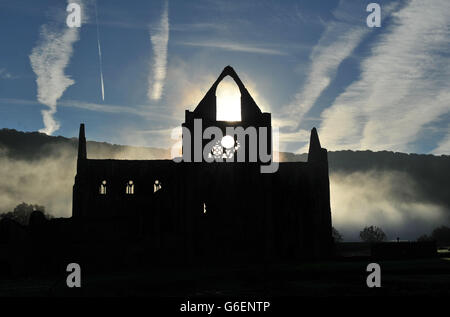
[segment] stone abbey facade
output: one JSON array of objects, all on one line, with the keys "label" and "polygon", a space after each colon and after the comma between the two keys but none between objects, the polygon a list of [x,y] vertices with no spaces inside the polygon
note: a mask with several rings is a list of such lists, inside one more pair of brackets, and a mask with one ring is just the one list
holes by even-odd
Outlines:
[{"label": "stone abbey facade", "polygon": [[[261,111],[233,69],[227,66],[193,112],[187,110],[183,127],[183,161],[165,160],[130,160],[88,159],[87,154],[84,124],[80,126],[77,172],[73,189],[73,222],[76,227],[76,236],[79,241],[120,243],[126,241],[145,244],[153,255],[184,261],[200,259],[235,260],[270,259],[288,260],[325,258],[331,255],[332,241],[327,150],[321,147],[316,130],[311,131],[308,162],[281,162],[275,173],[261,173],[260,166],[269,163],[252,159],[248,150],[251,136],[246,136],[240,147],[226,160],[224,156],[211,163],[200,157],[196,159],[196,147],[204,147],[208,140],[203,140],[199,144],[194,127],[196,119],[201,119],[201,133],[209,127],[218,127],[226,135],[226,127],[265,127],[269,133],[256,135],[258,149],[263,146],[271,155],[272,147],[271,115]],[[216,87],[227,76],[233,78],[241,92],[241,121],[216,121]],[[214,154],[228,153],[225,148],[214,146]],[[239,162],[236,158],[239,151],[245,154],[246,162]]]}]

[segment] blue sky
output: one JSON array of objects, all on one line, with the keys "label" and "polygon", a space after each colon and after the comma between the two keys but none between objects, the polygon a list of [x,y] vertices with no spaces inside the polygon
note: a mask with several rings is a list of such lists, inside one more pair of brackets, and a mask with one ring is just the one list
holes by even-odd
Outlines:
[{"label": "blue sky", "polygon": [[139,1],[97,0],[105,97],[102,101],[94,0],[72,1],[82,4],[82,28],[70,29],[65,24],[67,2],[59,0],[0,0],[0,127],[29,131],[40,131],[70,137],[77,135],[79,123],[85,122],[88,139],[123,144],[169,148],[174,142],[170,137],[172,129],[182,124],[185,109],[193,109],[226,65],[233,66],[261,108],[272,113],[273,124],[279,127],[281,151],[303,152],[306,148],[310,129],[314,126],[318,128],[322,145],[330,150],[386,150],[421,153],[450,154],[450,62],[450,2],[446,0],[414,1],[377,1],[381,6],[381,28],[368,28],[366,22],[368,1],[221,1],[213,0],[191,1]]}]

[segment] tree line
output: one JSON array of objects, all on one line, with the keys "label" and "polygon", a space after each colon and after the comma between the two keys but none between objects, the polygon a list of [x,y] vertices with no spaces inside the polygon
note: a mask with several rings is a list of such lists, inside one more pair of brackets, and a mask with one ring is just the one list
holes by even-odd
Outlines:
[{"label": "tree line", "polygon": [[[446,226],[441,226],[434,229],[429,235],[425,234],[421,236],[416,240],[419,242],[432,241],[436,242],[438,246],[450,246],[450,228]],[[359,236],[361,241],[369,243],[387,241],[387,237],[383,230],[379,227],[371,225],[373,226],[367,226],[360,232]],[[332,230],[332,234],[334,241],[338,243],[343,241],[343,237],[338,230],[333,227]]]}]

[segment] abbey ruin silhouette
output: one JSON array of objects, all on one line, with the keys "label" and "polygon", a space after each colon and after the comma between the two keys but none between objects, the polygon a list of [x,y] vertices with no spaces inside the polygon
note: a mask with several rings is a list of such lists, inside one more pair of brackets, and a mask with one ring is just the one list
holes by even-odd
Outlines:
[{"label": "abbey ruin silhouette", "polygon": [[[307,162],[280,163],[278,171],[271,174],[260,174],[261,161],[251,162],[196,162],[189,156],[195,151],[186,151],[186,143],[194,148],[194,141],[187,143],[187,135],[183,135],[183,162],[177,163],[172,160],[131,160],[89,159],[86,149],[85,126],[80,125],[77,170],[73,192],[73,223],[77,240],[102,242],[139,241],[146,244],[153,257],[191,261],[197,259],[219,260],[286,259],[316,259],[330,257],[332,246],[330,202],[327,150],[321,147],[316,129],[312,129]],[[195,119],[202,119],[202,130],[212,126],[221,128],[224,136],[226,127],[266,127],[270,131],[264,136],[257,134],[258,146],[265,143],[266,148],[272,150],[271,114],[262,112],[232,67],[227,65],[193,112],[186,110],[183,126],[193,132]],[[236,82],[241,94],[241,121],[218,121],[216,110],[216,88],[227,75]],[[248,151],[245,145],[236,151]]]}]

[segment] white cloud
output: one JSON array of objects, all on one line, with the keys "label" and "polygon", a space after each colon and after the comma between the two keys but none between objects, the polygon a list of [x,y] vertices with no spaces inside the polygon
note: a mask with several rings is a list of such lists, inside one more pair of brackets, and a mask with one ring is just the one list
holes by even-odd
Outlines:
[{"label": "white cloud", "polygon": [[322,113],[322,124],[319,132],[323,143],[334,150],[343,149],[357,149],[414,151],[413,143],[425,125],[433,122],[450,111],[450,93],[448,89],[448,78],[450,78],[450,65],[448,61],[448,49],[450,45],[450,4],[447,0],[419,1],[409,1],[401,10],[392,14],[393,18],[392,26],[380,35],[380,40],[373,43],[370,56],[363,61],[359,80],[350,85],[335,101],[333,105]]},{"label": "white cloud", "polygon": [[317,45],[314,48],[310,56],[311,64],[309,72],[305,84],[299,92],[295,95],[294,99],[283,112],[285,117],[289,119],[285,122],[290,126],[294,128],[300,125],[305,114],[312,108],[316,101],[334,78],[337,72],[339,66],[354,50],[367,32],[367,29],[361,26],[356,26],[343,22],[330,22],[327,26]]},{"label": "white cloud", "polygon": [[150,39],[153,47],[154,57],[152,68],[153,77],[149,74],[149,83],[148,98],[151,100],[159,100],[162,96],[167,70],[167,52],[169,36],[168,2],[165,2],[164,8],[159,25],[158,25],[154,31],[150,30]]},{"label": "white cloud", "polygon": [[37,91],[38,101],[50,108],[42,111],[45,128],[38,130],[47,134],[51,134],[60,128],[60,123],[53,118],[57,110],[57,102],[61,97],[66,89],[76,82],[64,74],[64,71],[68,64],[73,53],[73,45],[79,38],[79,28],[69,28],[65,24],[58,28],[54,26],[45,25],[41,26],[39,42],[38,45],[34,47],[29,57],[32,68],[36,75]]},{"label": "white cloud", "polygon": [[240,43],[230,42],[220,41],[222,42],[212,41],[192,41],[178,42],[177,44],[181,45],[190,46],[203,47],[233,51],[249,53],[263,54],[268,55],[287,55],[287,53],[283,51],[277,49],[265,47],[261,45],[253,45]]},{"label": "white cloud", "polygon": [[[364,37],[368,32],[368,28],[355,19],[353,15],[349,15],[348,12],[355,4],[347,1],[341,1],[338,8],[333,13],[335,20],[326,24],[326,27],[317,44],[313,49],[310,55],[310,65],[305,82],[288,105],[283,108],[277,119],[281,124],[282,127],[288,128],[289,132],[283,132],[280,136],[282,143],[303,143],[307,141],[307,131],[299,129],[305,120],[310,120],[304,117],[315,104],[318,99],[334,79],[337,73],[338,68],[345,59],[351,56],[356,47],[360,44]],[[307,142],[296,153],[302,153],[307,152],[308,148]]]}]

